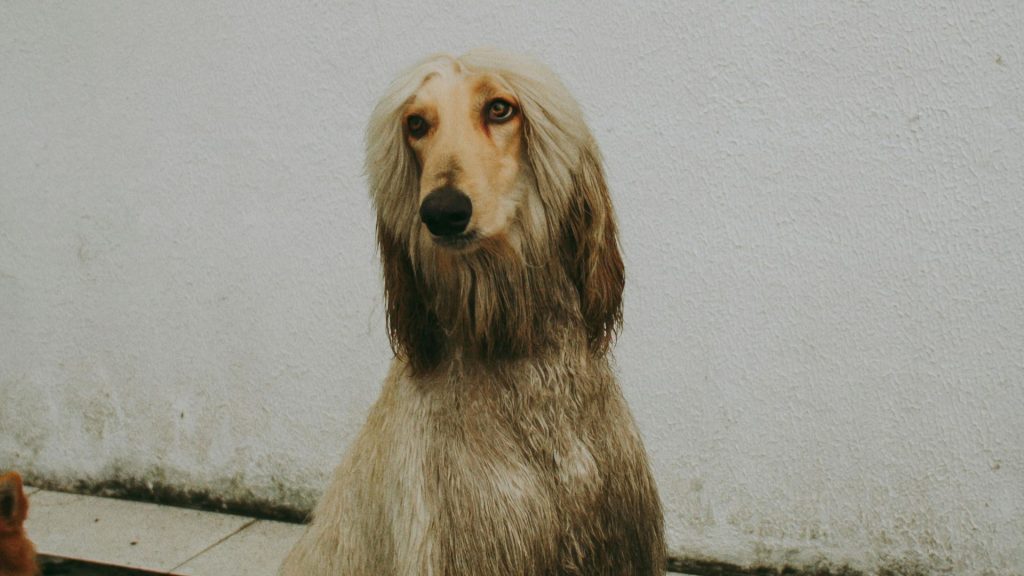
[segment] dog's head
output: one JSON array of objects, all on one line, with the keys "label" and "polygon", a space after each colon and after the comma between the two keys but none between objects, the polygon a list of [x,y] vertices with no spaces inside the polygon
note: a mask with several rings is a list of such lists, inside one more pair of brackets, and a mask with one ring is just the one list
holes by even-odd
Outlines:
[{"label": "dog's head", "polygon": [[415,368],[427,368],[438,359],[446,339],[481,344],[482,352],[530,353],[540,316],[551,316],[552,307],[584,327],[591,350],[603,353],[620,321],[623,272],[614,218],[597,147],[574,99],[550,70],[532,59],[490,51],[475,51],[458,58],[439,56],[428,59],[398,78],[372,114],[367,137],[367,169],[377,214],[378,237],[383,263],[391,340],[396,353],[407,356]]},{"label": "dog's head", "polygon": [[16,471],[0,475],[0,534],[20,531],[23,523],[27,516],[28,508],[28,501],[24,493],[21,477]]}]

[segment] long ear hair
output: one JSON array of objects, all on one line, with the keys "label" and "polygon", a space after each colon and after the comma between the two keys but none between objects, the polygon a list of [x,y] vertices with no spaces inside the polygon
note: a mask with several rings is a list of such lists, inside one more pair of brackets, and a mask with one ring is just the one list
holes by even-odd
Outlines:
[{"label": "long ear hair", "polygon": [[585,324],[589,343],[594,353],[604,353],[621,325],[624,269],[618,242],[616,222],[602,167],[600,152],[577,103],[559,79],[544,65],[532,59],[484,49],[471,52],[461,57],[460,61],[472,67],[493,70],[509,83],[519,101],[524,120],[524,136],[527,157],[547,216],[549,237],[560,242],[559,250],[562,263],[578,293],[580,313]]},{"label": "long ear hair", "polygon": [[391,85],[372,113],[366,135],[367,154],[365,168],[369,180],[370,194],[376,209],[378,246],[382,263],[389,341],[396,356],[407,358],[414,372],[422,372],[435,366],[442,352],[443,341],[435,317],[428,307],[421,280],[418,276],[412,258],[415,253],[411,248],[419,225],[418,206],[418,169],[415,158],[405,142],[401,119],[402,109],[427,74],[450,61],[451,57],[435,56],[423,61],[399,76]]},{"label": "long ear hair", "polygon": [[588,341],[593,351],[599,353],[605,351],[622,324],[622,295],[624,287],[624,268],[619,246],[615,219],[596,145],[582,149],[578,167],[572,173],[573,194],[562,234],[562,258],[579,293],[581,313],[587,328]]},{"label": "long ear hair", "polygon": [[435,314],[428,308],[422,283],[415,271],[406,246],[399,242],[378,219],[378,240],[383,272],[388,330],[391,347],[396,355],[407,359],[414,373],[422,373],[436,366],[443,354],[444,342]]}]

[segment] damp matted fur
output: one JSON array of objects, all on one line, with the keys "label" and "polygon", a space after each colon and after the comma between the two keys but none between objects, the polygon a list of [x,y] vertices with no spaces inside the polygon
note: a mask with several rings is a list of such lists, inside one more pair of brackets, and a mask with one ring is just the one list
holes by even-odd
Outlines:
[{"label": "damp matted fur", "polygon": [[[661,507],[640,437],[608,361],[607,352],[619,325],[624,277],[614,216],[597,146],[573,97],[546,67],[529,58],[477,50],[461,57],[433,56],[398,78],[373,112],[367,134],[367,170],[376,211],[390,337],[395,356],[380,397],[313,514],[312,522],[282,566],[282,576],[371,575],[651,575],[665,572]],[[439,245],[420,221],[419,205],[433,181],[460,185],[476,206],[470,226],[482,231],[457,249]],[[405,124],[410,106],[426,106],[425,89],[441,95],[437,109],[428,110],[438,130],[432,149],[411,138]],[[487,125],[475,107],[488,103],[473,91],[507,91],[519,117],[509,126]],[[508,158],[489,159],[486,152],[461,145],[473,137],[487,145],[492,130],[507,138]],[[507,175],[502,186],[484,186],[496,165]]]}]

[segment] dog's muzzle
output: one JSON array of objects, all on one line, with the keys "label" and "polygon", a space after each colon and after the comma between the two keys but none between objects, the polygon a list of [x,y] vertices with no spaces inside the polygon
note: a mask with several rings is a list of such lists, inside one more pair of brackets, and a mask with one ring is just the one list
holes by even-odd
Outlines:
[{"label": "dog's muzzle", "polygon": [[451,186],[445,186],[434,190],[424,199],[420,207],[420,213],[421,219],[433,235],[440,238],[451,238],[464,233],[472,216],[472,202],[466,194]]}]

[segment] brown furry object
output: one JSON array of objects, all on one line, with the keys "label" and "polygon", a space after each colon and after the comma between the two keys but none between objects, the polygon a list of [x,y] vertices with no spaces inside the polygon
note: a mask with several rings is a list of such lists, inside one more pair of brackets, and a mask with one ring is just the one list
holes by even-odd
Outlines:
[{"label": "brown furry object", "polygon": [[664,573],[663,521],[660,504],[642,443],[606,356],[620,319],[624,277],[615,222],[597,147],[572,96],[549,70],[531,59],[480,50],[458,57],[431,57],[399,78],[375,109],[369,125],[367,169],[376,210],[390,336],[396,356],[381,395],[315,511],[312,523],[280,568],[282,576],[385,575],[484,576],[530,575],[645,576]]},{"label": "brown furry object", "polygon": [[16,471],[0,475],[0,576],[34,576],[39,574],[34,546],[26,536],[23,525],[28,513],[28,501],[23,490],[22,479]]}]

